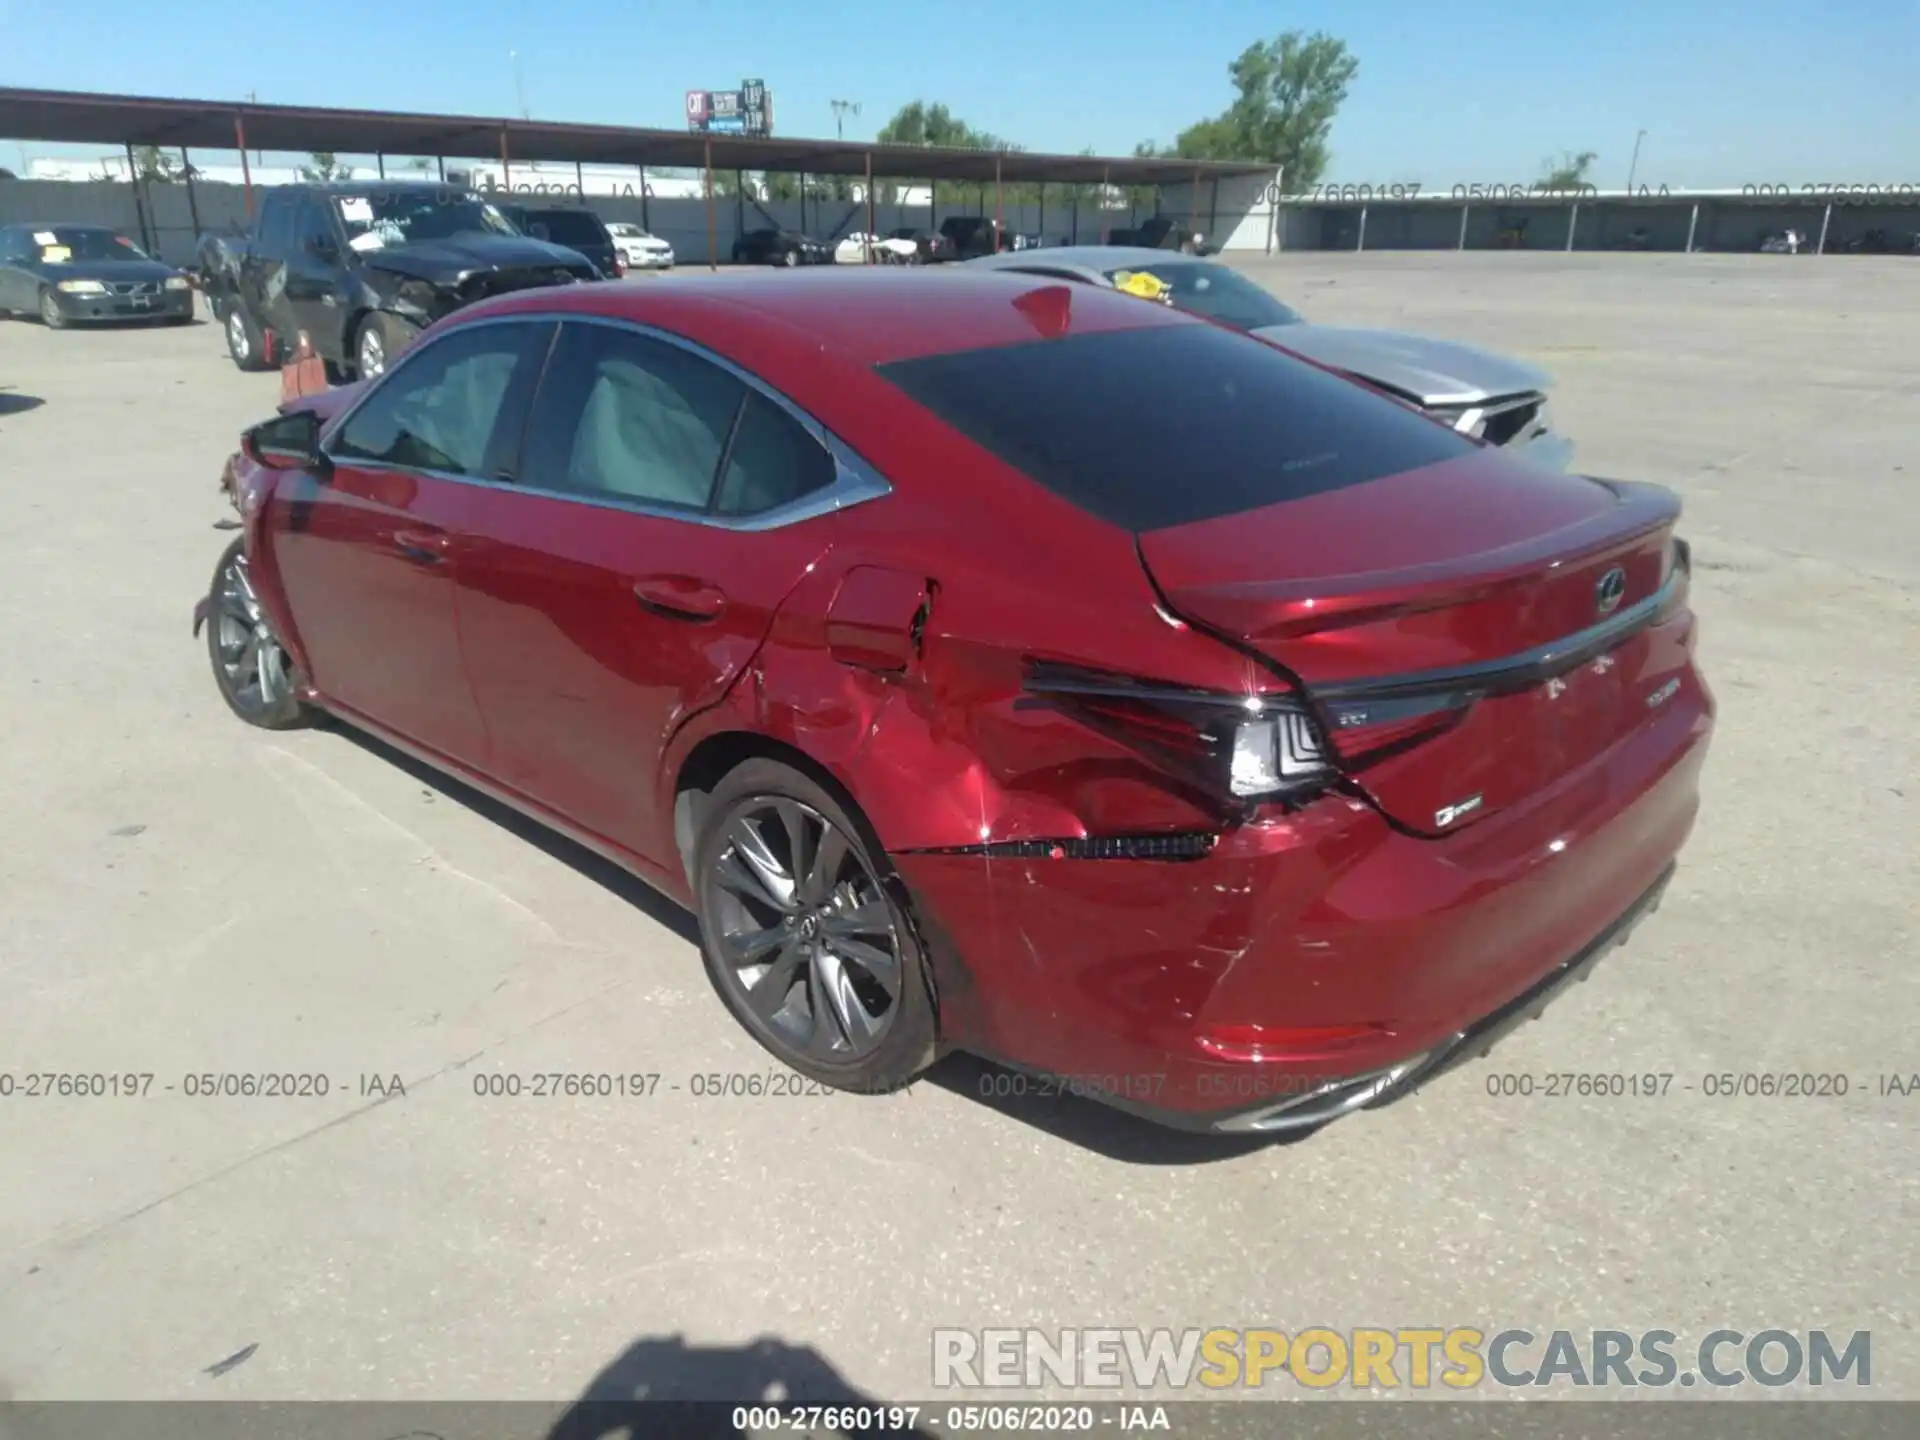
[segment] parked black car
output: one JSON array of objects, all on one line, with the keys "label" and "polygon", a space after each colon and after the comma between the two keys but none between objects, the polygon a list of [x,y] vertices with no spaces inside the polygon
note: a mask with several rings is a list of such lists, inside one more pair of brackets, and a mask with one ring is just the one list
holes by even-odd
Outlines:
[{"label": "parked black car", "polygon": [[788,267],[803,265],[834,263],[833,248],[798,232],[771,228],[764,228],[745,232],[732,246],[732,260],[734,264],[769,264]]},{"label": "parked black car", "polygon": [[268,369],[291,355],[303,331],[333,380],[379,375],[424,327],[446,314],[495,293],[598,279],[593,263],[572,249],[526,237],[492,204],[475,192],[430,181],[369,181],[272,187],[262,197],[257,224],[232,278],[216,298],[233,361],[242,370]]},{"label": "parked black car", "polygon": [[1845,242],[1843,248],[1844,253],[1857,254],[1920,254],[1920,233],[1896,234],[1881,227],[1873,227]]},{"label": "parked black car", "polygon": [[37,314],[48,327],[58,329],[80,322],[144,320],[183,325],[193,320],[193,291],[187,278],[178,270],[150,257],[129,239],[104,226],[33,223],[0,228],[0,313]]},{"label": "parked black car", "polygon": [[950,216],[941,222],[940,233],[948,242],[949,252],[938,257],[945,260],[964,260],[1015,249],[1015,239],[1002,222],[992,217],[980,216]]},{"label": "parked black car", "polygon": [[1107,243],[1116,246],[1129,246],[1177,251],[1183,253],[1201,255],[1212,253],[1205,244],[1205,235],[1190,226],[1166,216],[1155,216],[1137,228],[1115,229],[1108,234]]},{"label": "parked black car", "polygon": [[529,207],[517,205],[501,205],[501,209],[523,234],[577,251],[591,262],[603,278],[617,278],[624,274],[624,266],[616,243],[604,222],[592,211],[577,207]]}]

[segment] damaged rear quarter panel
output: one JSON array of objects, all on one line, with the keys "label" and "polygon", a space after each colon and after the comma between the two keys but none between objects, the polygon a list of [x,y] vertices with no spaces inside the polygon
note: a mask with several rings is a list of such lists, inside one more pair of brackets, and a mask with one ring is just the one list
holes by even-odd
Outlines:
[{"label": "damaged rear quarter panel", "polygon": [[[1168,683],[1238,692],[1273,686],[1272,678],[1236,652],[1163,618],[1129,533],[1087,517],[946,431],[916,435],[911,414],[886,437],[865,437],[860,450],[886,475],[901,476],[894,494],[836,515],[833,545],[783,603],[759,652],[720,705],[690,720],[669,746],[659,783],[668,811],[680,768],[699,743],[728,731],[767,736],[800,751],[828,771],[855,801],[913,892],[933,948],[963,955],[959,971],[943,958],[943,1025],[988,1051],[1012,1057],[1045,1053],[1040,1033],[1064,996],[1020,919],[1045,865],[1061,863],[1146,897],[1185,884],[1179,862],[1020,861],[942,852],[1006,841],[1207,830],[1220,826],[1231,807],[1196,795],[1135,752],[1021,691],[1030,657],[1101,666]],[[909,478],[967,474],[963,500],[917,490]],[[897,648],[918,596],[926,601],[917,645]],[[957,983],[985,1001],[968,1015],[949,1014]]]}]

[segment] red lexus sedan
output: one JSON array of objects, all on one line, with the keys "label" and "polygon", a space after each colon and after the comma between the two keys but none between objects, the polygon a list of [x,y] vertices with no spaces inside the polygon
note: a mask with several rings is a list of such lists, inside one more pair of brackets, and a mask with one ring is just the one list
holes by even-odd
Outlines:
[{"label": "red lexus sedan", "polygon": [[697,912],[709,978],[738,1023],[794,1070],[847,1090],[896,1088],[949,1048],[966,1049],[1172,1124],[1226,1132],[1296,1130],[1403,1095],[1542,1006],[1653,908],[1692,825],[1714,705],[1694,665],[1688,558],[1670,491],[1537,469],[1253,338],[1120,294],[1014,275],[889,270],[551,289],[480,303],[434,326],[379,380],[310,397],[248,432],[234,470],[245,527],[201,605],[216,682],[241,719],[274,728],[329,711],[601,852]]}]

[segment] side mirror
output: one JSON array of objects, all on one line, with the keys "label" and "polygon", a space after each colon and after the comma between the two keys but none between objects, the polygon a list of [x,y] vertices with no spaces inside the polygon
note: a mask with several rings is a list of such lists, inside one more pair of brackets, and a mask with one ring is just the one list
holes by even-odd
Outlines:
[{"label": "side mirror", "polygon": [[257,464],[276,470],[306,470],[323,477],[331,470],[331,463],[321,450],[319,444],[321,424],[319,417],[310,410],[295,410],[256,425],[242,433],[241,452]]}]

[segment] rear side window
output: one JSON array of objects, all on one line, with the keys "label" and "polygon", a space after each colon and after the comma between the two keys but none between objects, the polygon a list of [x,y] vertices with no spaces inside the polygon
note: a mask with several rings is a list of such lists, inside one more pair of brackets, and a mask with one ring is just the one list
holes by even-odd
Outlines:
[{"label": "rear side window", "polygon": [[789,503],[833,483],[837,471],[830,453],[791,416],[760,394],[749,391],[727,454],[727,463],[714,508],[722,515],[741,516],[756,514]]},{"label": "rear side window", "polygon": [[878,373],[957,430],[1052,491],[1096,516],[1137,533],[1239,513],[1450,460],[1475,449],[1472,442],[1378,395],[1234,331],[1198,323],[1094,334],[918,358],[879,367]]}]

